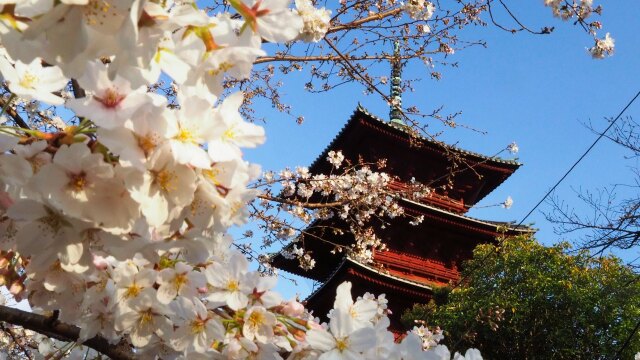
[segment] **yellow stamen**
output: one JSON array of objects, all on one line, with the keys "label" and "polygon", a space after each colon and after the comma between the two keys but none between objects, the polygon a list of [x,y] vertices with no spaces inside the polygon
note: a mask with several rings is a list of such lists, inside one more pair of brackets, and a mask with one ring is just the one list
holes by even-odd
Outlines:
[{"label": "yellow stamen", "polygon": [[79,192],[83,190],[87,185],[86,173],[82,172],[79,174],[73,174],[70,176],[70,180],[68,184],[71,190],[75,192]]},{"label": "yellow stamen", "polygon": [[186,143],[196,143],[195,137],[194,136],[192,132],[188,129],[181,128],[178,134],[178,135],[174,138],[181,142]]},{"label": "yellow stamen", "polygon": [[39,82],[39,78],[35,75],[29,72],[26,72],[20,80],[18,84],[24,88],[33,90],[38,83]]},{"label": "yellow stamen", "polygon": [[229,291],[234,292],[239,290],[239,282],[235,280],[229,280],[226,285],[226,289]]},{"label": "yellow stamen", "polygon": [[224,140],[230,141],[234,140],[237,135],[237,134],[232,126],[224,132],[222,136]]},{"label": "yellow stamen", "polygon": [[208,71],[208,74],[212,76],[215,76],[221,73],[226,72],[234,67],[235,66],[231,63],[227,62],[224,62],[220,64],[217,69]]},{"label": "yellow stamen", "polygon": [[158,142],[156,138],[152,135],[148,135],[141,137],[137,137],[138,146],[142,149],[145,155],[147,155],[151,153],[157,146]]},{"label": "yellow stamen", "polygon": [[340,339],[336,341],[336,348],[341,352],[348,348],[348,341],[345,339]]},{"label": "yellow stamen", "polygon": [[155,177],[154,181],[162,190],[166,192],[170,192],[177,189],[175,182],[176,178],[175,173],[166,170],[162,170],[155,173]]},{"label": "yellow stamen", "polygon": [[186,274],[176,274],[176,275],[173,280],[173,285],[176,290],[180,290],[184,285],[188,283],[188,278]]},{"label": "yellow stamen", "polygon": [[248,324],[249,323],[250,327],[254,328],[258,327],[264,323],[265,321],[265,317],[263,313],[258,311],[253,311],[247,320]]},{"label": "yellow stamen", "polygon": [[127,288],[125,293],[123,295],[124,299],[127,299],[137,297],[142,289],[141,287],[134,283]]},{"label": "yellow stamen", "polygon": [[214,185],[218,185],[220,184],[217,178],[220,173],[220,169],[213,168],[211,169],[203,170],[202,173],[205,177],[211,181]]},{"label": "yellow stamen", "polygon": [[192,321],[190,325],[192,334],[199,334],[203,332],[204,332],[205,328],[206,320],[208,319],[197,319],[193,321]]},{"label": "yellow stamen", "polygon": [[147,309],[147,310],[140,312],[140,319],[139,321],[140,325],[145,325],[151,323],[153,320],[153,314],[151,309]]}]

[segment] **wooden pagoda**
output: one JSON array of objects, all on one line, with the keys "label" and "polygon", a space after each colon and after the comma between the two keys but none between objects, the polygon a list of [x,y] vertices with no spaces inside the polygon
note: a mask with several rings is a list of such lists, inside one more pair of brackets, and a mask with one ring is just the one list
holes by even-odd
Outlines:
[{"label": "wooden pagoda", "polygon": [[[436,190],[419,201],[401,200],[401,205],[409,215],[424,216],[424,221],[415,227],[405,218],[392,219],[390,225],[377,230],[377,235],[386,242],[388,251],[374,253],[374,264],[363,264],[345,255],[330,253],[335,247],[321,241],[305,240],[305,250],[312,252],[317,266],[307,271],[300,268],[297,260],[289,260],[280,253],[272,256],[272,264],[281,270],[315,280],[322,283],[306,300],[308,308],[317,316],[324,317],[333,306],[337,286],[345,281],[351,281],[354,298],[368,292],[375,294],[387,293],[392,330],[401,332],[400,315],[416,303],[426,303],[433,295],[432,289],[459,280],[459,267],[462,261],[470,258],[474,247],[479,244],[493,242],[504,230],[508,236],[533,231],[528,227],[476,219],[465,215],[468,209],[491,192],[510,176],[521,164],[515,161],[486,156],[443,144],[424,137],[416,137],[402,121],[396,109],[392,108],[390,121],[385,121],[372,115],[359,105],[347,123],[331,143],[310,167],[311,174],[330,173],[331,165],[325,160],[330,150],[341,150],[345,157],[355,163],[359,159],[372,164],[379,159],[388,159],[385,171],[400,179],[391,184],[391,189],[402,190],[412,178],[423,184],[429,184]],[[346,230],[342,235],[331,235],[330,242],[348,246],[355,240]],[[392,81],[392,95],[395,104],[399,104],[399,78],[399,72],[395,66]],[[454,161],[468,168],[451,177],[445,176],[451,171]],[[340,227],[339,220],[328,220],[331,226]]]}]

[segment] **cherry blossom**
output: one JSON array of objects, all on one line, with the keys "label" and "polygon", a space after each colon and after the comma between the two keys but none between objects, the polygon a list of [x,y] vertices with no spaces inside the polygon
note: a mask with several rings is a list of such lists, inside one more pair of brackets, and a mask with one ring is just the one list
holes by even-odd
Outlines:
[{"label": "cherry blossom", "polygon": [[310,0],[295,0],[296,9],[304,22],[303,28],[299,36],[299,38],[306,42],[318,42],[323,38],[329,29],[330,21],[331,11],[324,8],[316,9],[312,4]]},{"label": "cherry blossom", "polygon": [[175,297],[179,295],[186,298],[195,298],[198,294],[198,289],[204,287],[206,283],[205,275],[199,272],[195,272],[192,267],[179,261],[174,268],[166,268],[161,270],[158,274],[157,283],[160,285],[157,291],[158,300],[164,304],[169,304]]},{"label": "cherry blossom", "polygon": [[213,139],[208,142],[208,151],[210,156],[213,161],[228,161],[241,155],[240,147],[254,147],[264,142],[265,137],[263,128],[243,120],[238,111],[244,96],[240,93],[235,93],[224,100],[220,107],[216,108],[215,116],[217,125],[214,131]]},{"label": "cherry blossom", "polygon": [[115,329],[118,331],[126,330],[129,334],[131,342],[134,346],[143,347],[150,343],[155,336],[161,337],[166,336],[172,332],[172,322],[165,316],[171,313],[170,309],[164,305],[154,301],[155,297],[152,290],[148,289],[131,301],[129,309],[116,315]]},{"label": "cherry blossom", "polygon": [[354,302],[351,296],[351,282],[344,282],[337,289],[336,299],[334,303],[334,311],[337,310],[349,315],[352,320],[346,324],[352,326],[354,330],[356,329],[363,328],[369,326],[377,313],[378,309],[378,303],[370,299],[361,299],[354,303]]},{"label": "cherry blossom", "polygon": [[196,298],[189,300],[182,297],[173,304],[176,308],[176,312],[183,321],[178,322],[179,326],[175,333],[175,339],[171,342],[177,351],[183,351],[186,353],[205,353],[212,345],[215,341],[224,337],[225,330],[220,320],[208,312],[204,304]]},{"label": "cherry blossom", "polygon": [[25,64],[18,60],[15,63],[15,69],[6,57],[0,55],[0,71],[7,82],[10,90],[16,95],[28,99],[43,101],[53,105],[59,105],[65,103],[61,97],[51,94],[61,89],[67,84],[67,80],[60,69],[54,66],[46,68],[42,66],[42,60],[36,57],[30,64]]},{"label": "cherry blossom", "polygon": [[141,211],[151,225],[158,226],[178,215],[181,209],[192,201],[195,188],[195,182],[196,176],[193,170],[186,166],[177,163],[165,151],[157,151],[147,164],[148,168],[144,173],[130,172],[125,181],[132,198],[140,204]]},{"label": "cherry blossom", "polygon": [[[303,26],[303,22],[301,18],[293,13],[288,7],[290,0],[231,0],[230,3],[243,17],[245,21],[243,29],[249,28],[254,33],[266,40],[272,42],[284,42],[292,40],[297,37]],[[288,24],[284,27],[280,25]]]},{"label": "cherry blossom", "polygon": [[230,267],[217,263],[211,265],[204,271],[208,282],[213,288],[207,300],[217,303],[222,303],[227,305],[232,309],[237,310],[246,307],[249,300],[248,296],[251,291],[246,273],[248,266],[247,260],[240,254],[235,253],[230,260]]},{"label": "cherry blossom", "polygon": [[[0,38],[7,51],[0,56],[0,69],[10,91],[4,111],[18,109],[44,120],[33,129],[2,127],[0,143],[0,278],[17,298],[25,298],[37,314],[56,314],[56,320],[80,327],[78,343],[68,343],[33,335],[43,356],[79,359],[98,354],[79,343],[97,336],[116,346],[121,343],[140,358],[187,359],[221,358],[361,359],[392,358],[398,354],[428,359],[444,349],[414,352],[413,342],[427,337],[424,329],[398,346],[388,331],[386,297],[368,294],[353,300],[350,283],[341,284],[327,324],[320,325],[298,300],[284,301],[274,289],[277,277],[251,270],[245,254],[232,248],[233,240],[228,228],[249,221],[248,203],[258,197],[266,202],[275,198],[259,185],[282,183],[284,199],[278,209],[305,221],[335,216],[347,220],[357,242],[350,248],[337,248],[359,262],[371,261],[373,250],[385,248],[372,230],[363,226],[375,216],[402,216],[402,209],[388,191],[392,178],[366,164],[351,165],[340,152],[330,152],[327,157],[336,174],[316,175],[301,167],[259,180],[260,166],[244,161],[242,151],[265,142],[264,129],[243,117],[242,104],[251,102],[253,94],[229,85],[228,80],[250,82],[254,62],[265,55],[261,41],[286,42],[295,40],[318,41],[329,31],[330,10],[315,8],[309,0],[298,0],[294,11],[289,0],[229,0],[238,17],[224,11],[210,14],[193,2],[121,0],[63,0],[59,2],[32,1],[7,1],[0,22]],[[340,203],[336,208],[311,212],[303,207],[316,194]],[[429,2],[413,1],[405,10],[417,17],[428,18],[433,9]],[[285,224],[272,222],[271,229],[279,239],[291,238],[297,232]],[[293,247],[291,254],[309,268],[316,262],[302,247]],[[464,356],[476,359],[479,353],[471,351]]]},{"label": "cherry blossom", "polygon": [[418,20],[427,20],[431,18],[435,10],[435,5],[429,1],[423,0],[407,0],[404,6],[404,9],[411,18]]},{"label": "cherry blossom", "polygon": [[75,111],[77,115],[86,117],[90,119],[96,124],[107,129],[115,129],[123,126],[140,107],[149,101],[144,87],[139,87],[133,90],[129,81],[117,75],[114,80],[109,79],[107,72],[107,67],[98,62],[93,62],[88,65],[85,75],[78,80],[81,85],[88,91],[88,95],[81,99],[74,99],[69,102],[68,106]]},{"label": "cherry blossom", "polygon": [[324,352],[318,359],[362,359],[363,357],[359,354],[375,346],[375,331],[370,327],[363,327],[354,331],[350,331],[353,327],[349,313],[335,308],[329,326],[330,331],[312,329],[308,331],[306,340],[312,348]]},{"label": "cherry blossom", "polygon": [[262,343],[267,343],[274,335],[274,327],[276,324],[276,319],[275,315],[262,306],[254,306],[247,309],[244,318],[244,322],[242,330],[242,333],[244,337],[251,341],[255,340]]},{"label": "cherry blossom", "polygon": [[214,139],[215,122],[208,120],[213,116],[210,102],[200,97],[192,96],[181,101],[189,106],[183,107],[175,113],[175,116],[169,116],[167,120],[167,131],[168,143],[171,149],[172,154],[178,163],[192,166],[200,168],[209,168],[211,165],[211,160],[204,149],[199,145]]},{"label": "cherry blossom", "polygon": [[614,39],[609,35],[611,34],[607,33],[603,39],[596,39],[595,44],[589,51],[591,53],[592,57],[598,59],[602,59],[613,54],[615,45]]}]

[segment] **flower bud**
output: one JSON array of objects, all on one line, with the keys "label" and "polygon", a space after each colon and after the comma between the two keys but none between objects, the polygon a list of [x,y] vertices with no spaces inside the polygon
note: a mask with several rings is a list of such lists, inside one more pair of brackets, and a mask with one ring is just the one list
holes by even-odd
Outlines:
[{"label": "flower bud", "polygon": [[297,317],[303,314],[304,310],[304,306],[302,304],[295,300],[290,300],[284,305],[282,309],[282,313],[287,316],[296,317]]},{"label": "flower bud", "polygon": [[5,210],[6,210],[12,205],[14,201],[11,198],[8,193],[4,191],[0,191],[0,209]]},{"label": "flower bud", "polygon": [[103,257],[98,255],[94,255],[93,258],[93,263],[97,270],[101,270],[102,271],[107,269],[108,268],[108,264],[107,260]]},{"label": "flower bud", "polygon": [[9,292],[13,295],[17,295],[24,291],[24,285],[22,279],[15,279],[11,284],[9,288]]}]

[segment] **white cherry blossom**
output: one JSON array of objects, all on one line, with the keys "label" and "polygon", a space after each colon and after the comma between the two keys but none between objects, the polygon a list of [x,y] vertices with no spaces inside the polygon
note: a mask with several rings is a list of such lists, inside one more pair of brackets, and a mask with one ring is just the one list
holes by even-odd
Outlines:
[{"label": "white cherry blossom", "polygon": [[178,323],[178,327],[175,332],[175,339],[172,344],[176,350],[182,351],[186,354],[193,353],[205,353],[212,345],[216,341],[224,337],[225,330],[220,320],[207,310],[205,306],[199,299],[195,298],[190,300],[180,296],[174,304],[176,314],[183,320]]},{"label": "white cherry blossom", "polygon": [[65,144],[58,150],[51,163],[46,165],[39,171],[34,179],[34,186],[43,196],[51,199],[52,203],[59,207],[67,214],[76,217],[94,220],[99,222],[103,219],[97,219],[95,209],[86,206],[86,202],[96,202],[112,185],[111,181],[114,176],[113,166],[104,162],[102,154],[95,154],[83,143],[76,143],[69,146]]},{"label": "white cherry blossom", "polygon": [[263,128],[243,120],[238,110],[243,101],[243,93],[234,93],[223,101],[220,107],[215,109],[214,119],[216,124],[213,139],[208,142],[208,151],[210,156],[213,161],[228,161],[241,156],[240,147],[254,147],[264,142],[265,137]]},{"label": "white cherry blossom", "polygon": [[112,81],[109,77],[107,67],[99,62],[90,62],[84,76],[78,79],[79,84],[87,91],[87,96],[83,98],[70,100],[67,105],[79,115],[91,120],[97,125],[106,129],[115,129],[123,126],[130,120],[134,113],[151,100],[152,95],[146,93],[146,88],[142,86],[132,89],[131,84],[128,80],[117,75]]},{"label": "white cherry blossom", "polygon": [[334,304],[334,311],[339,310],[350,317],[352,321],[348,322],[347,325],[353,326],[353,330],[370,326],[372,321],[378,312],[378,306],[377,302],[370,299],[360,299],[354,303],[351,293],[352,282],[344,282],[338,286],[336,298]]},{"label": "white cherry blossom", "polygon": [[330,332],[313,329],[308,331],[306,339],[311,347],[322,352],[318,359],[323,360],[327,359],[334,360],[341,360],[364,359],[362,353],[367,350],[375,346],[376,340],[374,330],[370,327],[366,327],[353,331],[352,319],[349,314],[339,309],[334,309],[329,325]]},{"label": "white cherry blossom", "polygon": [[248,296],[252,290],[249,285],[247,275],[248,263],[245,257],[238,253],[234,253],[229,260],[228,264],[222,264],[217,262],[207,267],[204,272],[208,282],[213,287],[206,300],[216,303],[220,303],[228,305],[232,309],[237,310],[246,307],[249,300]]},{"label": "white cherry blossom", "polygon": [[154,291],[151,289],[146,289],[142,294],[131,301],[129,309],[124,312],[116,314],[115,327],[116,331],[122,331],[126,330],[129,334],[131,342],[134,346],[144,347],[151,342],[154,336],[164,337],[173,332],[170,320],[165,316],[171,314],[171,310],[166,306],[155,301]]},{"label": "white cherry blossom", "polygon": [[325,35],[329,28],[331,16],[331,11],[324,8],[316,9],[313,5],[310,0],[295,0],[296,10],[301,17],[304,23],[303,28],[299,36],[299,38],[306,42],[319,42]]},{"label": "white cherry blossom", "polygon": [[0,56],[0,70],[12,93],[23,98],[31,100],[40,100],[55,105],[63,104],[64,100],[60,97],[51,93],[66,87],[67,81],[61,70],[57,66],[42,67],[42,59],[36,58],[28,64],[24,64],[18,59],[13,67],[5,56]]},{"label": "white cherry blossom", "polygon": [[254,340],[263,343],[268,343],[274,335],[273,329],[276,324],[276,319],[275,315],[262,306],[253,306],[248,308],[244,317],[244,323],[242,329],[243,336],[249,340]]},{"label": "white cherry blossom", "polygon": [[157,282],[159,286],[157,293],[158,300],[163,304],[168,304],[177,296],[188,298],[195,298],[198,294],[198,289],[204,287],[206,284],[205,276],[200,272],[194,271],[192,267],[182,262],[177,262],[174,268],[166,268],[161,270],[158,274]]},{"label": "white cherry blossom", "polygon": [[214,138],[215,122],[210,120],[213,116],[212,110],[210,102],[198,96],[191,96],[181,100],[186,105],[167,118],[167,136],[169,145],[173,156],[179,164],[190,165],[199,168],[207,169],[211,167],[211,160],[206,151],[202,148],[202,144],[206,143]]},{"label": "white cherry blossom", "polygon": [[196,186],[196,176],[194,171],[187,166],[175,163],[172,157],[165,151],[157,151],[147,164],[148,169],[142,174],[131,172],[126,180],[126,185],[130,192],[132,198],[140,204],[141,211],[151,226],[160,226],[168,220],[173,218],[179,214],[183,207],[192,202]]},{"label": "white cherry blossom", "polygon": [[[266,40],[272,42],[286,42],[294,39],[298,36],[303,26],[303,20],[298,16],[289,8],[290,0],[229,0],[230,4],[243,16],[245,23],[242,30],[249,30]],[[287,24],[287,26],[282,26],[282,24]]]}]

